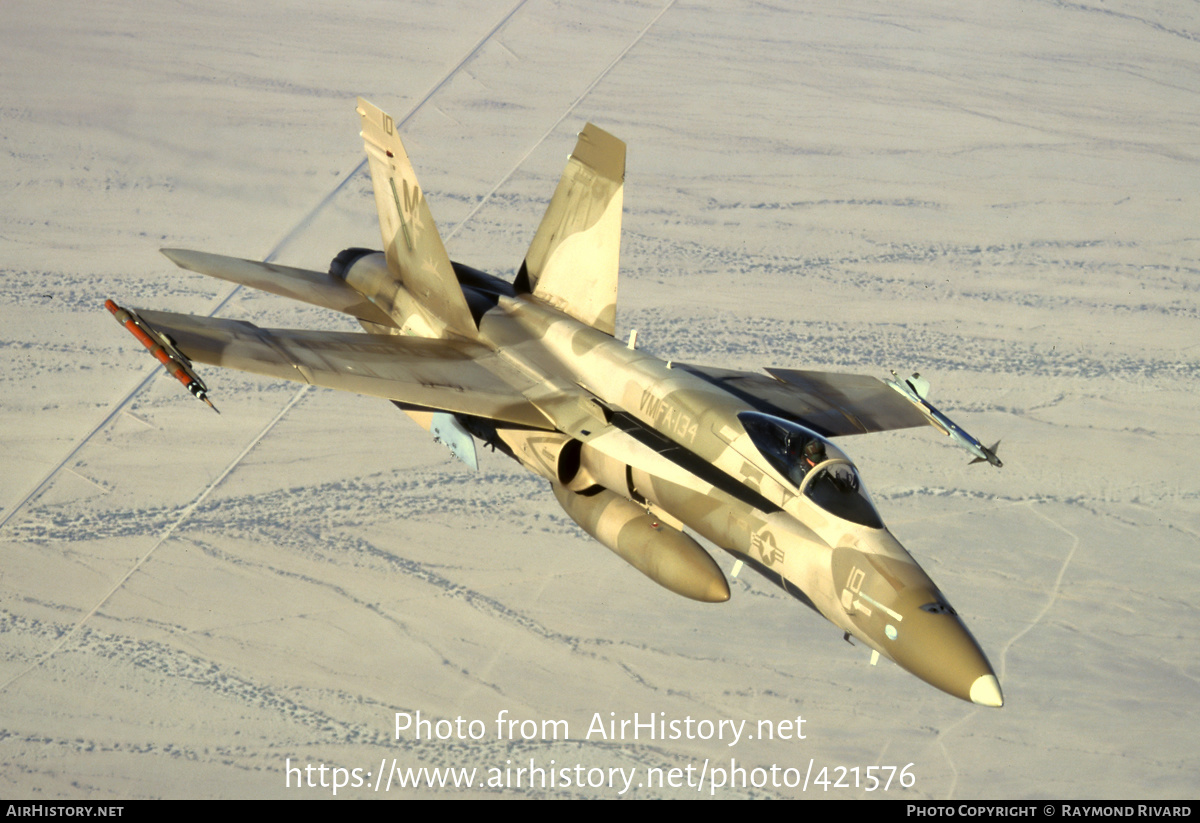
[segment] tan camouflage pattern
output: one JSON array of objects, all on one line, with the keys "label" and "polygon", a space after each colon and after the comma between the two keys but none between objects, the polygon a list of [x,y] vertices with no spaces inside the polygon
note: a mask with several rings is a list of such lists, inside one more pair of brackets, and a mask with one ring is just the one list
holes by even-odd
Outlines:
[{"label": "tan camouflage pattern", "polygon": [[523,271],[533,295],[586,324],[610,335],[615,333],[615,327],[626,144],[589,122],[582,131],[525,259]]},{"label": "tan camouflage pattern", "polygon": [[393,118],[359,97],[357,111],[361,118],[363,139],[371,174],[388,268],[422,309],[427,321],[441,321],[446,331],[471,337],[475,326],[412,165],[396,132]]},{"label": "tan camouflage pattern", "polygon": [[[457,282],[447,288],[449,264],[391,119],[362,100],[359,104],[387,251],[355,262],[344,281],[373,308],[361,316],[367,335],[263,330],[246,323],[142,311],[142,319],[171,335],[189,358],[294,380],[389,397],[429,429],[432,409],[491,421],[498,444],[529,470],[549,481],[561,506],[591,535],[666,588],[695,599],[720,602],[730,595],[720,568],[685,529],[749,564],[833,623],[839,630],[945,692],[986,705],[1003,704],[998,682],[979,646],[933,582],[886,528],[851,523],[804,493],[821,467],[852,466],[836,448],[796,486],[761,453],[738,414],[758,410],[751,400],[783,406],[803,424],[808,414],[830,433],[855,433],[914,425],[914,413],[881,382],[859,376],[780,370],[775,378],[701,367],[676,367],[612,337],[625,145],[593,126],[585,128],[528,256],[516,296],[500,295],[475,325]],[[314,289],[280,285],[317,304],[356,305],[339,290]],[[269,276],[261,267],[228,267],[255,284]],[[740,395],[723,389],[721,380],[736,380]]]}]

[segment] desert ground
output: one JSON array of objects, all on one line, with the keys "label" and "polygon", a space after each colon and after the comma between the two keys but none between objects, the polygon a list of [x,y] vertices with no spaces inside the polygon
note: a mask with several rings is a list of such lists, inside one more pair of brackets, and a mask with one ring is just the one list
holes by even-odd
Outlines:
[{"label": "desert ground", "polygon": [[[370,797],[1195,798],[1200,787],[1197,586],[1200,525],[1200,10],[1188,2],[782,3],[716,0],[186,3],[7,1],[0,10],[0,440],[0,796],[33,799],[335,797]],[[836,629],[747,568],[724,605],[700,605],[668,593],[588,537],[558,508],[545,483],[489,451],[473,473],[387,402],[201,367],[220,416],[193,400],[112,321],[102,302],[245,319],[263,326],[354,329],[348,318],[175,269],[158,248],[190,248],[323,270],[341,248],[381,244],[353,101],[360,94],[394,115],[452,257],[508,279],[515,274],[580,128],[590,120],[628,143],[618,334],[667,359],[746,369],[776,366],[876,374],[918,370],[933,383],[931,400],[987,443],[999,440],[1003,469],[975,464],[930,428],[844,439],[889,527],[946,592],[993,662],[1008,701],[999,711],[962,703],[845,641]],[[676,738],[599,734],[594,723],[635,719],[693,723]],[[468,785],[398,782],[418,768],[476,769]],[[746,723],[740,740],[708,733]]]}]

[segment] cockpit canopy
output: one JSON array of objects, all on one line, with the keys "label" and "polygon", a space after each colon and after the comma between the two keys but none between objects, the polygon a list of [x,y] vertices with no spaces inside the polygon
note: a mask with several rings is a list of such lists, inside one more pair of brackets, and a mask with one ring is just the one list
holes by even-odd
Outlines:
[{"label": "cockpit canopy", "polygon": [[844,453],[825,438],[795,422],[758,412],[741,412],[738,417],[754,445],[772,467],[791,483],[797,490],[832,515],[871,528],[882,528],[883,524],[861,482],[854,465]]}]

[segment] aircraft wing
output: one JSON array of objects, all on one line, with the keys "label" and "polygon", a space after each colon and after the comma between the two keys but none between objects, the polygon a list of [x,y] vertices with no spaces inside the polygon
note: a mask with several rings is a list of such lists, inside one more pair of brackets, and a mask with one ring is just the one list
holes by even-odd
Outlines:
[{"label": "aircraft wing", "polygon": [[137,309],[136,316],[157,333],[168,338],[176,350],[190,360],[308,384],[386,398],[406,404],[544,429],[554,428],[522,393],[532,385],[529,380],[502,362],[488,347],[468,341],[359,333],[258,328],[249,322]]},{"label": "aircraft wing", "polygon": [[915,427],[929,424],[927,418],[899,394],[874,377],[852,374],[781,369],[766,369],[772,377],[750,372],[674,363],[673,367],[685,370],[709,381],[745,401],[760,411],[796,421],[825,436],[831,437]]}]

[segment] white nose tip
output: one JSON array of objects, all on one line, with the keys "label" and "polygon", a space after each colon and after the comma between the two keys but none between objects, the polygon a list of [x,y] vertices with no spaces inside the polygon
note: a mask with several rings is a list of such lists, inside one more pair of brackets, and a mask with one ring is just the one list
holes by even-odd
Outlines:
[{"label": "white nose tip", "polygon": [[969,695],[972,702],[989,707],[1002,707],[1004,701],[997,678],[993,675],[989,674],[978,677],[971,686]]}]

